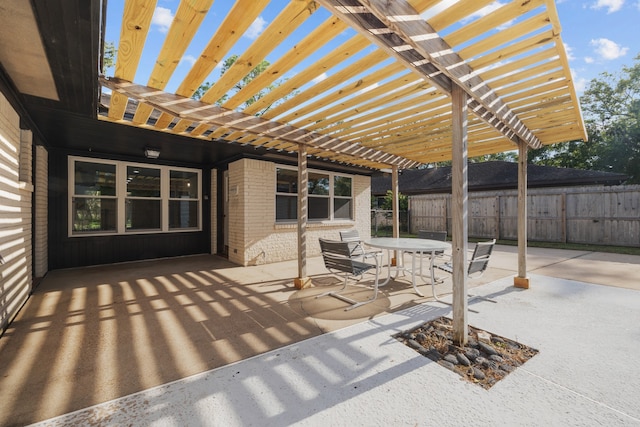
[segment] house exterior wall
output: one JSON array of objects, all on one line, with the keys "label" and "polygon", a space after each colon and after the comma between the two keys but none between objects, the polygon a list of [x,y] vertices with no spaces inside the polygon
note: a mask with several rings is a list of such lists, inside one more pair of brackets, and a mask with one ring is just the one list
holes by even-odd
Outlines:
[{"label": "house exterior wall", "polygon": [[[218,234],[218,202],[217,204],[218,196],[218,189],[217,170],[212,168],[211,173],[211,182],[208,203],[210,207],[210,224],[211,222],[210,230],[211,234],[210,239],[210,254],[216,254],[218,250],[217,244]],[[206,198],[202,203],[207,203]]]},{"label": "house exterior wall", "polygon": [[[275,210],[276,178],[277,163],[252,159],[243,159],[229,164],[229,261],[245,266],[266,264],[281,261],[298,259],[297,226],[296,222],[276,223]],[[319,237],[339,240],[339,231],[356,227],[363,239],[371,236],[370,200],[370,176],[352,175],[354,212],[354,220],[324,221],[310,221],[307,225],[307,256],[320,256]]]},{"label": "house exterior wall", "polygon": [[35,174],[34,178],[35,194],[34,200],[35,204],[34,209],[34,276],[38,278],[44,276],[48,270],[48,237],[47,226],[48,204],[48,153],[45,147],[41,146],[36,146],[35,163]]},{"label": "house exterior wall", "polygon": [[[48,206],[48,235],[49,239],[48,256],[49,270],[151,259],[207,253],[211,252],[210,209],[209,201],[204,199],[205,195],[210,198],[209,192],[211,185],[209,168],[202,169],[199,165],[177,165],[201,170],[203,195],[201,206],[201,215],[202,229],[197,231],[171,232],[159,232],[135,234],[121,234],[69,237],[69,216],[68,157],[77,153],[51,147],[49,151],[48,173],[49,177]],[[118,160],[141,163],[141,159],[119,158]],[[102,155],[101,158],[109,160],[112,156]],[[97,154],[91,158],[99,159]],[[151,166],[156,163],[147,162]]]},{"label": "house exterior wall", "polygon": [[31,137],[30,132],[24,134],[20,129],[20,117],[4,95],[0,93],[0,255],[4,261],[0,265],[0,330],[4,330],[27,299],[31,291],[33,283],[32,264],[32,200],[33,186],[31,178],[31,170],[29,164],[32,156]]}]

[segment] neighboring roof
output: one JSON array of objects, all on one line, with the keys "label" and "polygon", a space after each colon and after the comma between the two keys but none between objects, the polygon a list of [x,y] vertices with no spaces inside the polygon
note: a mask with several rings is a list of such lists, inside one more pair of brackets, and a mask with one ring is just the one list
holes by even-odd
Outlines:
[{"label": "neighboring roof", "polygon": [[[629,178],[623,174],[586,170],[535,165],[529,164],[527,168],[527,180],[529,188],[544,187],[556,187],[586,185],[620,185]],[[475,191],[509,189],[517,188],[518,182],[518,164],[513,162],[493,161],[478,163],[468,163],[468,175],[469,191]],[[452,174],[451,167],[437,167],[439,168],[411,169],[402,171],[399,176],[399,192],[408,195],[438,193],[450,193],[452,188]],[[372,195],[381,196],[391,189],[391,174],[377,174],[372,177]]]}]

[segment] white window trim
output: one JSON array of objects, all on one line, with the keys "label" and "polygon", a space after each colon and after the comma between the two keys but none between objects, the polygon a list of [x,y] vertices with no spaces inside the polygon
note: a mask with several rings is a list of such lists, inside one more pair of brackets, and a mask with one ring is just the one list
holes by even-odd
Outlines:
[{"label": "white window trim", "polygon": [[[308,223],[344,223],[350,221],[355,221],[355,207],[354,186],[355,180],[353,175],[310,168],[306,171],[330,176],[329,177],[329,195],[312,195],[315,197],[329,197],[329,219],[308,219]],[[344,196],[334,196],[334,176],[346,177],[351,179],[351,219],[341,218],[336,219],[334,216],[334,202],[335,198],[348,199]],[[297,219],[293,220],[277,220],[276,199],[277,195],[284,196],[295,197],[297,201],[298,193],[281,193],[277,191],[277,173],[278,169],[285,169],[298,171],[298,167],[277,164],[274,171],[275,175],[274,208],[274,218],[276,218],[276,224],[286,224],[297,223]],[[308,194],[308,198],[312,196]]]},{"label": "white window trim", "polygon": [[[203,210],[202,183],[202,171],[198,169],[141,163],[75,156],[68,156],[68,237],[88,237],[122,235],[195,232],[202,231],[202,214]],[[75,161],[104,164],[116,166],[116,196],[99,196],[103,198],[116,199],[116,231],[100,231],[94,232],[86,231],[73,233],[73,201],[75,189]],[[127,197],[127,185],[126,181],[127,173],[127,166],[146,168],[155,168],[160,170],[161,178],[161,229],[143,230],[126,230],[126,199],[141,199],[134,197]],[[198,192],[197,199],[179,199],[198,202],[198,227],[169,229],[169,200],[179,200],[170,197],[170,171],[182,171],[196,173],[198,178]],[[149,198],[149,200],[157,200],[157,198]]]}]

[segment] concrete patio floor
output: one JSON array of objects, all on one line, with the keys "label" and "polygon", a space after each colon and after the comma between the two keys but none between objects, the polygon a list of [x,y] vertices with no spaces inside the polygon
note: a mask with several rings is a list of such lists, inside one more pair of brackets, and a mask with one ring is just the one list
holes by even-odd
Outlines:
[{"label": "concrete patio floor", "polygon": [[[321,258],[311,258],[309,268],[315,287],[296,291],[292,285],[296,262],[242,268],[208,255],[50,272],[0,341],[0,425],[24,425],[50,419],[46,424],[57,425],[105,424],[112,425],[265,425],[316,424],[369,425],[373,424],[430,425],[486,424],[493,419],[500,424],[537,424],[537,418],[529,418],[540,401],[551,406],[544,417],[583,424],[607,419],[615,424],[639,423],[640,415],[635,402],[640,376],[632,366],[640,353],[640,279],[640,257],[588,252],[529,248],[530,291],[514,289],[511,281],[517,267],[517,248],[497,245],[487,274],[472,282],[474,293],[494,296],[499,304],[481,303],[472,305],[479,313],[469,314],[471,324],[540,349],[540,354],[488,391],[456,379],[453,374],[391,339],[390,335],[440,315],[450,315],[450,308],[414,294],[407,277],[387,285],[374,303],[345,313],[343,301],[314,297],[337,282],[326,275]],[[562,402],[582,414],[574,418],[562,414]],[[437,287],[445,295],[451,290],[448,282]],[[430,297],[429,286],[420,287]]]}]

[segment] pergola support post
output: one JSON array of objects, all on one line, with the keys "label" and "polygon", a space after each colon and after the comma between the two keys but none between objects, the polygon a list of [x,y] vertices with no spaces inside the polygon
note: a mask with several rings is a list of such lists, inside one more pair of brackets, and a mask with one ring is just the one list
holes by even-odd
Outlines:
[{"label": "pergola support post", "polygon": [[295,288],[302,289],[310,286],[310,279],[307,275],[307,247],[306,232],[308,215],[307,214],[308,182],[307,155],[307,146],[304,144],[299,144],[298,151],[298,216],[297,230],[298,256],[298,277],[294,279]]},{"label": "pergola support post", "polygon": [[467,95],[459,86],[454,85],[452,92],[452,224],[452,257],[453,269],[452,273],[453,291],[453,340],[455,344],[462,346],[466,345],[468,338],[468,323],[467,276],[466,272],[468,241],[468,164],[467,115]]},{"label": "pergola support post", "polygon": [[[398,238],[400,236],[399,227],[399,173],[398,166],[392,164],[392,234],[394,238]],[[393,259],[391,261],[392,265],[398,265],[398,252],[395,250]]]},{"label": "pergola support post", "polygon": [[518,235],[518,274],[514,279],[514,286],[518,288],[529,289],[529,279],[527,276],[527,223],[528,219],[527,204],[527,158],[528,146],[523,142],[519,143],[518,164],[518,227],[517,231]]}]

